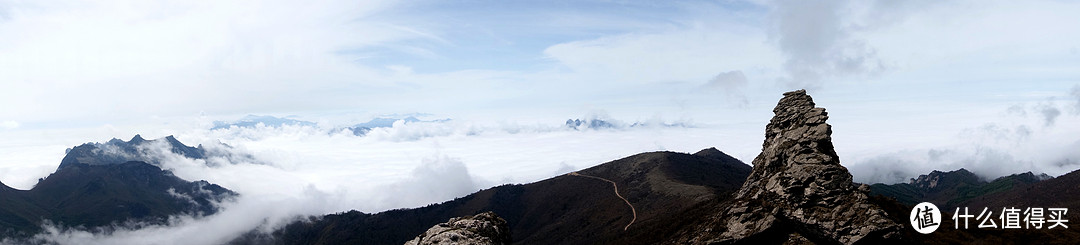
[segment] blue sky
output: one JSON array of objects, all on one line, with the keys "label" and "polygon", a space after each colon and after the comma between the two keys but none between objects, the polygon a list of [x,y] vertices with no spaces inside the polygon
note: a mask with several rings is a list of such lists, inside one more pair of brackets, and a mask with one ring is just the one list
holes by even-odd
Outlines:
[{"label": "blue sky", "polygon": [[[343,111],[374,113],[424,112],[457,116],[529,117],[532,111],[548,111],[555,119],[597,110],[625,111],[633,118],[690,109],[684,114],[698,114],[721,108],[765,109],[783,91],[809,87],[812,93],[850,91],[860,94],[880,94],[879,87],[923,88],[906,94],[940,91],[958,99],[980,92],[1014,94],[1059,91],[1059,100],[1067,100],[1069,89],[1077,84],[1077,30],[1071,26],[1075,4],[1051,1],[1026,3],[937,1],[893,3],[889,1],[808,3],[793,1],[626,1],[454,1],[319,1],[309,4],[269,1],[213,3],[161,2],[5,1],[0,5],[4,83],[3,103],[9,105],[0,111],[3,121],[21,128],[83,126],[124,121],[143,121],[152,116],[236,116],[251,113],[310,116]],[[744,79],[704,85],[728,71],[741,73]]]}]

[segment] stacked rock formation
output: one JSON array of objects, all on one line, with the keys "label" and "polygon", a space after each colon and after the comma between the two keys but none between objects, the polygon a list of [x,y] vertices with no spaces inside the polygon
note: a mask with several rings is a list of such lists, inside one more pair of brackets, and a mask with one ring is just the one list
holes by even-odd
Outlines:
[{"label": "stacked rock formation", "polygon": [[448,222],[437,224],[414,239],[405,243],[407,245],[432,245],[439,244],[444,245],[455,244],[496,245],[511,244],[511,235],[506,221],[498,216],[493,212],[486,212],[477,215],[464,217],[452,218]]},{"label": "stacked rock formation", "polygon": [[829,118],[824,108],[816,108],[812,98],[803,90],[786,92],[774,110],[775,115],[767,126],[762,153],[754,159],[752,172],[736,195],[733,205],[726,213],[726,230],[716,242],[732,244],[757,243],[790,243],[809,242],[820,244],[840,244],[873,243],[899,238],[901,226],[888,218],[884,211],[867,200],[868,186],[854,186],[849,172],[842,166],[831,142],[831,126],[825,122]]}]

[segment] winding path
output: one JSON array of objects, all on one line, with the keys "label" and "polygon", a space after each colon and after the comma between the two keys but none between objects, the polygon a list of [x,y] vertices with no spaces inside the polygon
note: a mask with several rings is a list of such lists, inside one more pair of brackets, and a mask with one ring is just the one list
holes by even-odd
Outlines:
[{"label": "winding path", "polygon": [[625,198],[621,196],[618,191],[618,187],[616,182],[603,178],[599,177],[581,174],[577,172],[572,172],[567,175],[573,176],[577,176],[591,178],[600,180],[608,182],[613,185],[616,196],[623,200],[631,209],[633,215],[633,219],[624,227],[624,231],[628,229],[630,225],[632,225],[636,220],[636,210],[632,204]]}]

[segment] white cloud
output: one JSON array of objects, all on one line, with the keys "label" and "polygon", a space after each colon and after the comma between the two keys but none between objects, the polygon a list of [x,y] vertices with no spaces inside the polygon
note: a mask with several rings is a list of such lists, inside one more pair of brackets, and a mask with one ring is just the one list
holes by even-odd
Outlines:
[{"label": "white cloud", "polygon": [[902,70],[909,79],[933,80],[942,82],[959,80],[974,81],[1003,80],[1010,79],[1017,83],[1027,84],[1031,81],[1076,76],[1078,72],[1069,68],[1077,65],[1077,59],[1069,57],[1068,51],[1076,46],[1074,40],[1080,39],[1080,31],[1065,24],[1080,21],[1080,16],[1070,13],[1080,10],[1080,5],[1071,2],[1051,1],[957,1],[925,5],[912,11],[904,11],[904,18],[891,22],[887,28],[877,28],[862,33],[861,37],[874,47],[878,56],[892,69]]},{"label": "white cloud", "polygon": [[[868,183],[884,182],[889,183],[905,182],[910,178],[936,170],[947,171],[965,168],[988,180],[1007,175],[1026,172],[1045,173],[1056,176],[1076,170],[1080,165],[1075,163],[1075,159],[1079,159],[1074,148],[1080,143],[1075,137],[1061,137],[1065,135],[1077,135],[1080,131],[1076,116],[1061,114],[1059,108],[1050,100],[1003,106],[1003,111],[994,118],[983,119],[993,122],[974,125],[957,131],[954,137],[937,140],[928,140],[931,135],[938,133],[919,132],[923,144],[904,143],[891,145],[891,149],[875,149],[873,153],[848,148],[849,151],[865,152],[845,159],[847,166],[857,181]],[[1035,111],[1037,115],[1028,118],[1025,107]],[[1043,125],[1036,128],[1030,125]]]},{"label": "white cloud", "polygon": [[460,160],[446,156],[434,156],[436,157],[423,159],[420,165],[413,169],[409,178],[403,181],[387,185],[376,189],[381,190],[379,202],[387,207],[413,207],[425,204],[442,202],[473,193],[482,189],[491,187],[493,185],[485,181],[477,178],[469,174],[468,168]]},{"label": "white cloud", "polygon": [[0,94],[0,103],[22,105],[0,109],[0,115],[24,118],[31,121],[92,117],[97,114],[113,115],[193,113],[202,110],[218,113],[254,108],[310,108],[315,100],[309,94],[354,86],[387,86],[380,78],[383,70],[357,65],[352,58],[337,54],[343,50],[367,47],[400,40],[429,38],[389,26],[370,16],[390,5],[376,1],[323,1],[301,4],[288,1],[247,1],[206,3],[181,1],[147,3],[140,1],[117,1],[95,2],[70,1],[61,3],[30,2],[8,5],[11,10],[6,21],[0,21],[0,33],[8,37],[0,41],[0,73],[5,74],[5,88]]},{"label": "white cloud", "polygon": [[1075,104],[1073,110],[1075,114],[1080,115],[1080,84],[1076,85],[1074,85],[1070,92],[1070,97],[1075,100]]},{"label": "white cloud", "polygon": [[877,73],[885,69],[884,63],[877,57],[875,48],[871,46],[855,32],[851,17],[853,10],[846,1],[827,1],[823,2],[803,1],[779,1],[775,6],[771,33],[786,57],[783,66],[787,74],[782,80],[786,87],[794,89],[805,88],[815,89],[822,87],[822,82],[835,76],[848,75],[861,75]]},{"label": "white cloud", "polygon": [[632,84],[674,82],[688,82],[699,83],[707,81],[718,72],[745,69],[758,69],[768,66],[776,60],[775,52],[764,43],[764,33],[748,27],[733,25],[715,26],[701,25],[682,27],[655,33],[632,33],[589,40],[578,41],[559,44],[549,47],[543,53],[581,76],[603,78],[609,83]]},{"label": "white cloud", "polygon": [[1,122],[0,123],[0,128],[7,129],[15,129],[19,127],[20,125],[18,122],[14,121],[3,121]]},{"label": "white cloud", "polygon": [[1044,122],[1044,126],[1053,126],[1059,116],[1061,115],[1061,111],[1051,102],[1041,104],[1037,107],[1037,111],[1043,116]]},{"label": "white cloud", "polygon": [[720,90],[731,103],[741,106],[744,106],[749,102],[743,90],[747,87],[748,80],[741,70],[734,70],[736,71],[721,72],[708,81],[705,85],[708,88]]}]

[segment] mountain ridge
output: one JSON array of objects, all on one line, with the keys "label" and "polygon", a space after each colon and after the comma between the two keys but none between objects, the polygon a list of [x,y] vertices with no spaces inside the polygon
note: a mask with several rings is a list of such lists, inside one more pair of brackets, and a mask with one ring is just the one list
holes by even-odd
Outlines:
[{"label": "mountain ridge", "polygon": [[[167,144],[174,153],[186,156],[204,157],[202,148],[188,147],[171,136],[148,141],[136,134],[130,141],[113,139],[104,143],[87,143],[70,149],[54,172],[42,179],[29,190],[18,190],[0,183],[0,220],[0,232],[6,239],[28,239],[48,224],[61,227],[106,228],[121,224],[164,224],[170,216],[182,214],[197,216],[211,215],[219,211],[215,203],[231,200],[240,194],[205,181],[186,181],[174,175],[169,171],[161,169],[158,164],[142,161],[151,159],[137,149],[141,145],[151,143]],[[102,151],[116,151],[109,154]],[[33,243],[27,240],[22,242]]]},{"label": "mountain ridge", "polygon": [[433,225],[454,217],[468,216],[492,210],[507,221],[515,242],[536,244],[581,243],[653,244],[665,241],[679,228],[692,221],[679,218],[681,214],[705,211],[716,201],[730,194],[744,181],[750,167],[739,161],[724,161],[704,156],[671,152],[647,152],[626,157],[577,171],[583,174],[605,178],[618,183],[620,193],[637,208],[637,221],[624,232],[624,227],[633,219],[630,208],[612,192],[612,184],[587,178],[563,175],[527,184],[501,185],[445,202],[412,209],[401,209],[369,214],[353,211],[314,217],[290,224],[268,235],[252,232],[232,244],[358,243],[363,244],[401,244],[413,238]]},{"label": "mountain ridge", "polygon": [[951,209],[973,198],[1018,188],[1022,188],[1032,184],[1054,178],[1044,174],[1036,175],[1031,172],[1019,173],[1001,177],[988,181],[982,179],[975,174],[965,169],[960,169],[946,172],[935,170],[927,174],[912,179],[907,183],[889,184],[877,183],[871,185],[871,194],[890,196],[905,205],[914,205],[921,202],[932,202],[942,208]]},{"label": "mountain ridge", "polygon": [[145,140],[141,135],[137,134],[127,141],[114,138],[104,143],[91,142],[82,144],[74,147],[67,150],[65,155],[57,169],[61,169],[74,164],[103,165],[116,164],[131,161],[137,161],[146,162],[155,165],[160,165],[147,154],[143,152],[142,148],[154,144],[164,144],[173,153],[186,157],[196,159],[205,159],[207,151],[201,145],[194,147],[188,146],[182,143],[171,135],[159,139],[149,140]]},{"label": "mountain ridge", "polygon": [[130,161],[126,163],[103,165],[74,164],[58,170],[42,180],[30,190],[18,190],[5,186],[0,186],[0,217],[0,232],[7,237],[26,237],[40,231],[46,219],[57,225],[75,227],[106,227],[131,220],[137,223],[164,224],[169,216],[180,214],[202,216],[214,214],[219,210],[214,203],[234,199],[238,194],[220,186],[203,181],[187,181],[146,162]]}]

